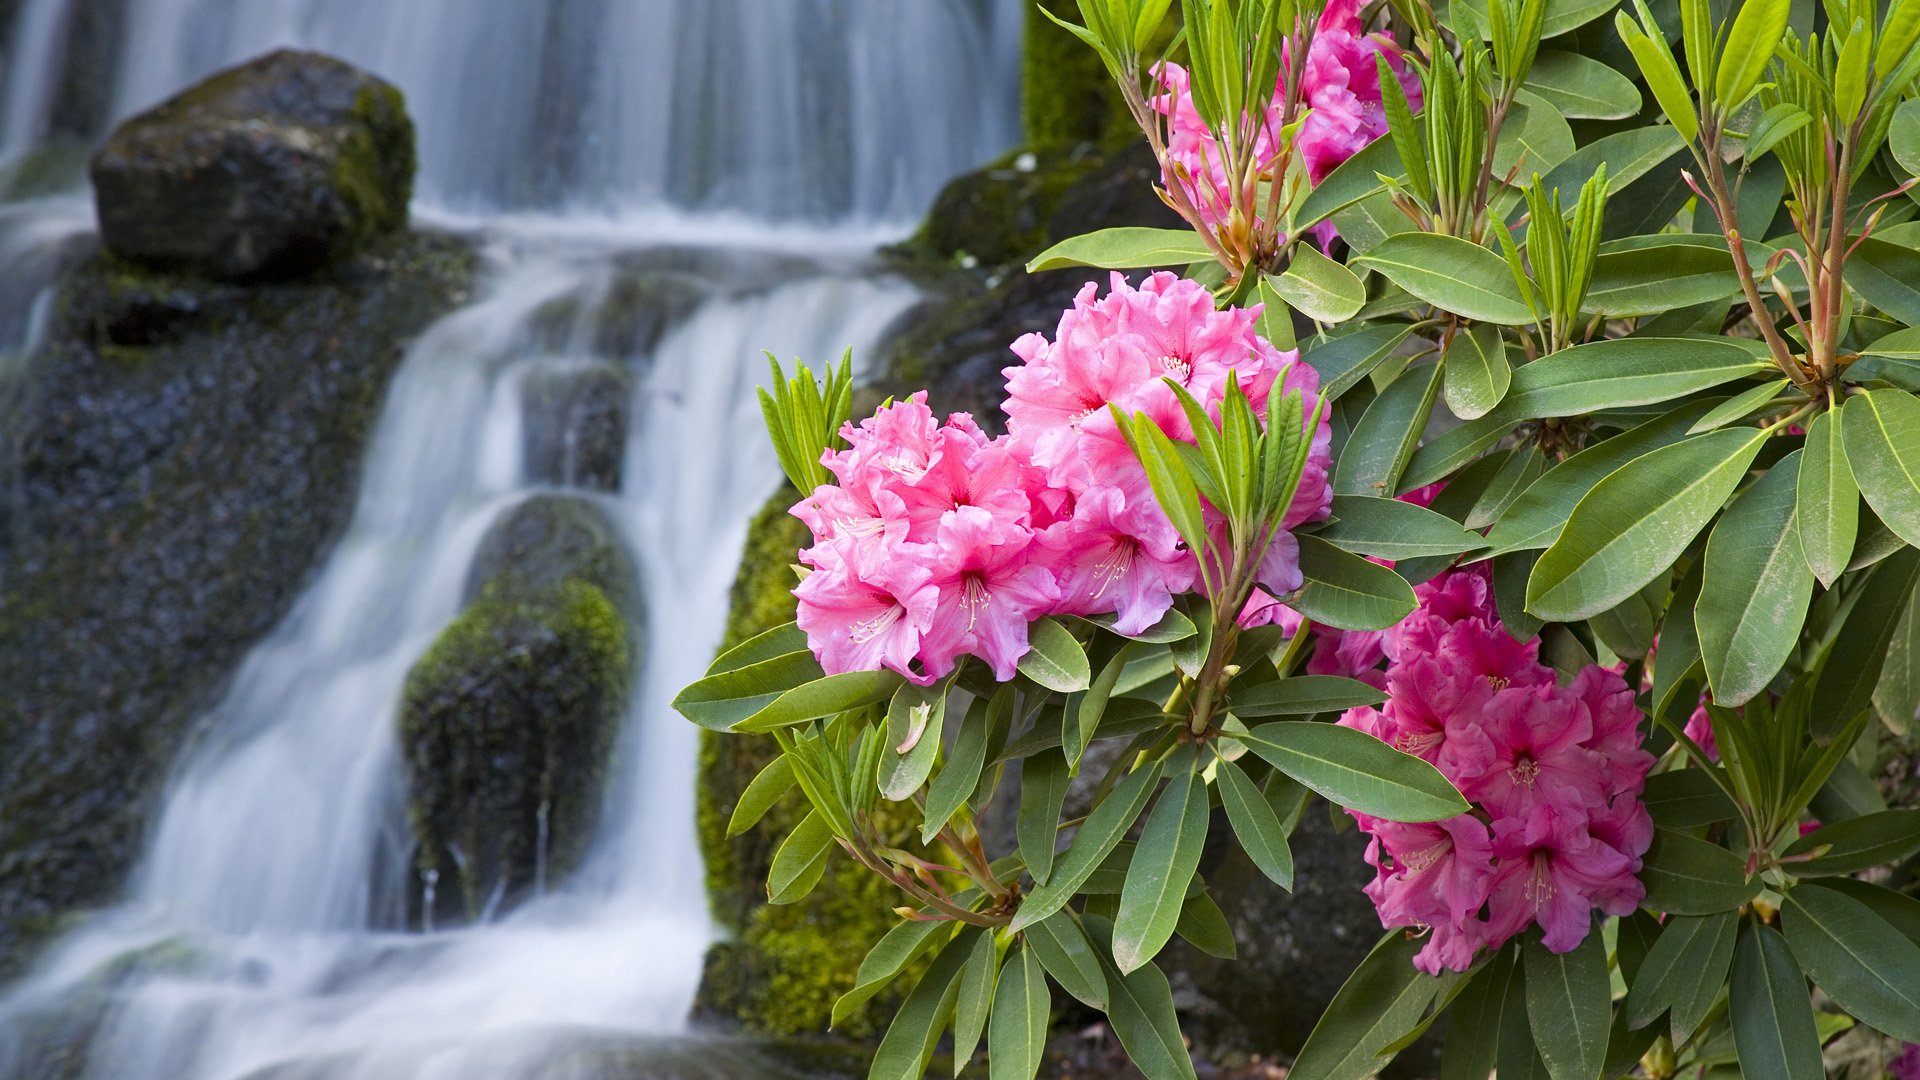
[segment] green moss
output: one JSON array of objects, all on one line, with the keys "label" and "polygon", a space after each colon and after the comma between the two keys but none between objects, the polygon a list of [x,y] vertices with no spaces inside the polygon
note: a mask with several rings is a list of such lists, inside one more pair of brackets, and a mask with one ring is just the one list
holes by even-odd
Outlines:
[{"label": "green moss", "polygon": [[1137,137],[1135,125],[1097,52],[1055,23],[1041,9],[1070,22],[1080,22],[1077,0],[1042,0],[1027,7],[1022,56],[1022,121],[1028,144],[1035,149],[1068,148],[1087,143],[1113,149]]},{"label": "green moss", "polygon": [[[798,904],[765,905],[764,882],[776,845],[805,815],[804,800],[792,795],[773,808],[756,828],[737,838],[726,837],[726,826],[744,786],[771,760],[777,748],[769,737],[702,733],[696,826],[706,863],[709,894],[716,919],[736,936],[711,953],[700,996],[702,1012],[734,1018],[749,1033],[778,1036],[824,1032],[834,1000],[851,988],[860,957],[892,924],[891,909],[903,901],[895,888],[850,859],[834,856],[820,885]],[[787,511],[797,496],[785,487],[754,518],[733,590],[724,648],[793,619],[793,561],[809,534]],[[860,1036],[875,1033],[891,1011],[883,1000],[842,1028],[840,1034]],[[912,832],[904,820],[892,823],[892,843],[912,847]]]}]

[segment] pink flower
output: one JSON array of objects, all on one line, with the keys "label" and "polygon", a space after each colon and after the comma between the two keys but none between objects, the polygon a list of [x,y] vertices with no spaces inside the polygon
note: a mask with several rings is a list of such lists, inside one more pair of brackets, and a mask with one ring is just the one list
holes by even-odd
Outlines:
[{"label": "pink flower", "polygon": [[1584,706],[1591,720],[1592,735],[1587,745],[1599,754],[1604,765],[1608,796],[1626,793],[1637,795],[1644,789],[1645,778],[1655,761],[1652,754],[1643,749],[1639,725],[1641,715],[1634,703],[1634,694],[1618,673],[1590,665],[1578,674],[1568,690]]},{"label": "pink flower", "polygon": [[1905,1043],[1900,1055],[1888,1063],[1887,1070],[1893,1080],[1920,1080],[1920,1044]]},{"label": "pink flower", "polygon": [[808,526],[817,543],[801,555],[809,565],[822,568],[846,563],[862,574],[877,574],[895,549],[909,537],[908,510],[900,495],[867,476],[860,476],[852,486],[820,485],[810,497],[795,505],[790,512]]},{"label": "pink flower", "polygon": [[1494,854],[1498,860],[1489,889],[1490,937],[1502,941],[1535,922],[1544,930],[1543,942],[1551,952],[1564,953],[1578,946],[1590,929],[1594,894],[1620,888],[1620,878],[1632,878],[1636,861],[1592,836],[1582,819],[1542,804],[1523,817],[1505,818],[1494,822]]},{"label": "pink flower", "polygon": [[1130,497],[1118,487],[1096,487],[1078,497],[1071,516],[1055,523],[1042,534],[1041,542],[1051,551],[1062,597],[1057,613],[1089,615],[1116,613],[1115,630],[1124,635],[1137,634],[1156,624],[1172,605],[1174,595],[1192,589],[1197,575],[1197,562],[1182,546],[1178,534],[1148,494]]},{"label": "pink flower", "polygon": [[986,660],[999,682],[1013,679],[1018,661],[1028,649],[1028,624],[1060,600],[1060,590],[1052,575],[1028,555],[1035,536],[1028,528],[999,520],[986,508],[967,505],[942,516],[936,542],[918,551],[938,587],[935,607],[920,650],[927,676],[937,679],[950,672],[959,654],[968,653]]},{"label": "pink flower", "polygon": [[1483,940],[1478,915],[1487,898],[1493,845],[1486,825],[1468,813],[1439,822],[1415,824],[1381,822],[1374,828],[1366,859],[1377,871],[1375,879],[1363,889],[1378,908],[1383,926],[1432,928],[1432,936],[1415,960],[1415,965],[1429,974],[1438,974],[1441,969],[1465,970]]},{"label": "pink flower", "polygon": [[925,686],[935,678],[912,668],[924,634],[932,625],[938,593],[926,568],[907,560],[884,562],[872,575],[859,575],[847,564],[814,570],[794,591],[798,601],[796,620],[825,671],[830,674],[887,668]]},{"label": "pink flower", "polygon": [[1700,702],[1689,718],[1683,730],[1685,735],[1699,745],[1710,760],[1717,762],[1719,758],[1716,740],[1710,716],[1706,710],[1704,693]]}]

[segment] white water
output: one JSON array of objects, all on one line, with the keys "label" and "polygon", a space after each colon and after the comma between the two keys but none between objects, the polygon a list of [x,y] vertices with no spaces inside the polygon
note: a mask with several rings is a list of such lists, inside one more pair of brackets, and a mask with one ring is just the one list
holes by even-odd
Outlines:
[{"label": "white water", "polygon": [[[228,62],[283,42],[336,51],[404,84],[423,144],[419,202],[486,245],[483,292],[409,347],[370,448],[352,524],[292,613],[248,657],[180,760],[125,902],[66,935],[27,979],[0,992],[0,1078],[20,1080],[49,1018],[99,1017],[84,1046],[92,1079],[237,1080],[285,1064],[301,1079],[540,1077],[574,1032],[672,1038],[683,1031],[711,927],[692,824],[696,731],[665,704],[713,655],[747,519],[777,480],[752,389],[766,374],[760,349],[815,360],[866,356],[915,294],[872,267],[871,246],[899,235],[944,179],[1010,142],[1018,2],[997,0],[131,0],[115,107],[123,115]],[[640,679],[616,748],[606,806],[585,865],[507,915],[465,929],[403,932],[410,844],[393,721],[407,670],[459,609],[474,550],[497,517],[533,492],[521,454],[527,376],[608,361],[626,367],[634,385],[621,490],[592,495],[636,558],[646,610]],[[594,356],[592,344],[612,282],[665,244],[688,249],[705,298],[644,355]],[[0,106],[7,152],[23,152],[42,135],[60,63],[21,55],[29,39],[56,43],[77,0],[26,0]],[[1,209],[0,281],[40,264],[86,220],[73,199]],[[31,334],[37,302],[0,303],[1,355]],[[536,314],[554,298],[583,299],[569,334],[535,333]],[[737,1076],[723,1059],[701,1075]]]}]

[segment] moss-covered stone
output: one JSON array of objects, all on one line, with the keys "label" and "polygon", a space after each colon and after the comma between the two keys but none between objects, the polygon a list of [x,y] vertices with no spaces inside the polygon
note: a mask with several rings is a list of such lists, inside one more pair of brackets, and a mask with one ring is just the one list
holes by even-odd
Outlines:
[{"label": "moss-covered stone", "polygon": [[383,237],[357,256],[303,281],[238,286],[183,274],[151,272],[109,255],[96,255],[62,278],[44,343],[0,381],[0,731],[0,971],[27,962],[27,942],[63,912],[111,899],[148,823],[148,809],[190,719],[211,702],[248,647],[279,622],[351,513],[363,449],[406,342],[467,295],[475,269],[470,247],[448,236],[399,233]]},{"label": "moss-covered stone", "polygon": [[1028,145],[1036,149],[1065,149],[1088,143],[1107,148],[1123,146],[1139,133],[1099,54],[1041,11],[1076,24],[1081,18],[1077,0],[1041,0],[1027,6],[1022,55],[1022,119]]},{"label": "moss-covered stone", "polygon": [[399,735],[409,783],[409,814],[417,845],[416,868],[433,889],[416,891],[413,910],[440,926],[499,910],[574,869],[589,844],[604,791],[606,762],[631,685],[633,660],[622,615],[601,588],[571,577],[550,588],[491,587],[446,627],[408,675],[399,715]]},{"label": "moss-covered stone", "polygon": [[[860,957],[892,924],[891,909],[903,901],[897,889],[848,858],[832,857],[820,886],[799,903],[778,906],[765,904],[764,881],[777,845],[805,814],[804,800],[792,796],[774,807],[754,830],[730,839],[725,830],[741,792],[778,751],[771,737],[704,732],[700,749],[697,824],[715,918],[733,937],[710,950],[696,1006],[698,1018],[736,1025],[753,1034],[780,1036],[815,1034],[825,1031],[834,1000],[851,988]],[[732,591],[725,648],[794,618],[792,562],[809,537],[804,526],[786,512],[797,496],[785,488],[769,501],[752,522],[740,571]],[[882,1000],[841,1028],[841,1035],[869,1035],[884,1026],[889,1006]],[[891,842],[911,847],[911,832],[902,820]]]}]

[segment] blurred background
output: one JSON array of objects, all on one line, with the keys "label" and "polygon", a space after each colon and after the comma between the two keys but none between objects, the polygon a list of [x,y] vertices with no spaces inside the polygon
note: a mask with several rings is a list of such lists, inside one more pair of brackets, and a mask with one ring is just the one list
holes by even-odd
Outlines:
[{"label": "blurred background", "polygon": [[[793,523],[753,396],[771,353],[820,363],[850,349],[871,397],[931,385],[936,409],[975,409],[990,428],[1012,339],[1053,325],[1085,274],[1025,275],[1021,263],[1054,240],[1110,224],[1174,224],[1152,193],[1153,168],[1095,56],[1018,0],[0,0],[0,1078],[695,1077],[841,1075],[892,1009],[884,998],[828,1038],[826,1015],[896,900],[850,863],[801,905],[763,905],[771,829],[728,840],[724,821],[767,750],[749,739],[706,740],[664,704],[722,645],[791,618]],[[1315,820],[1294,841],[1304,892],[1287,898],[1247,866],[1210,869],[1216,896],[1247,934],[1237,967],[1189,951],[1174,962],[1177,989],[1211,1060],[1249,1063],[1292,1048],[1375,934],[1354,837]],[[1069,1039],[1061,1068],[1108,1076],[1107,1037],[1095,1029]]]}]

